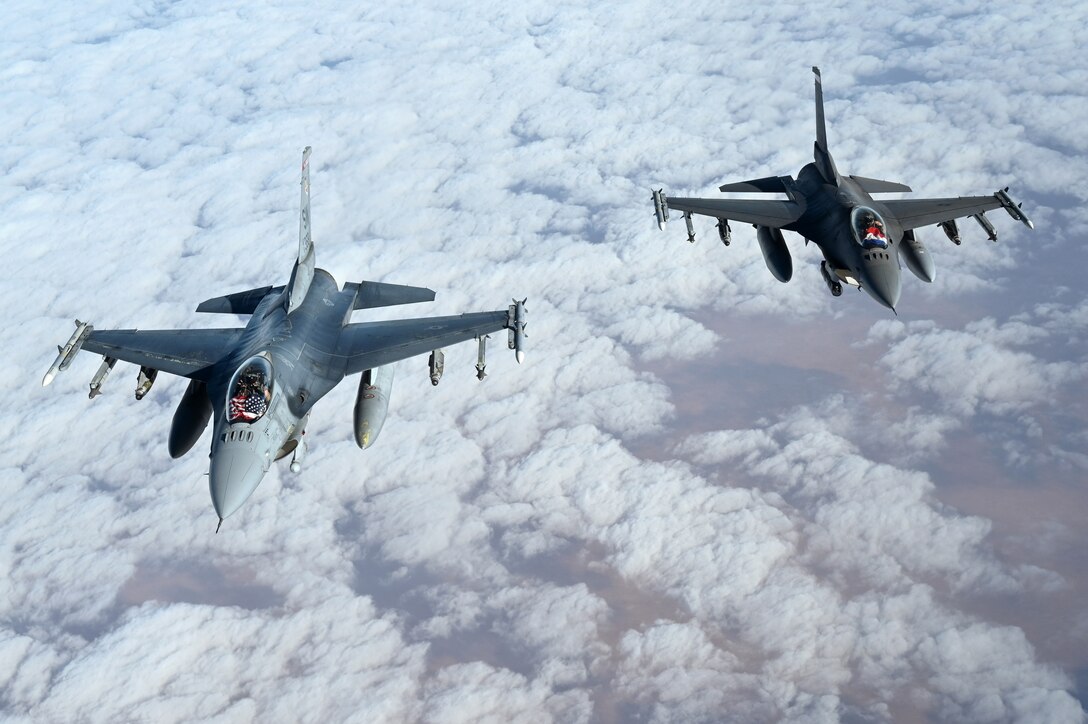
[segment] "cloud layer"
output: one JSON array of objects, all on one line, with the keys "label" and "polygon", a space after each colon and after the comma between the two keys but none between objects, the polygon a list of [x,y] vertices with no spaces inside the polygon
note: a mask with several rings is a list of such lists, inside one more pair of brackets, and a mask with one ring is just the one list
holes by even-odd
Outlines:
[{"label": "cloud layer", "polygon": [[[205,4],[137,5],[106,1],[74,8],[9,8],[14,35],[0,50],[4,179],[0,192],[8,249],[0,364],[0,485],[0,708],[10,720],[410,721],[1081,721],[1088,622],[1077,603],[1088,591],[1083,559],[1086,334],[1083,116],[1088,69],[1075,43],[1084,8],[894,3],[884,9],[700,6],[678,15],[650,3],[595,7],[550,2],[474,9],[283,4],[226,10]],[[133,370],[121,364],[99,400],[82,399],[95,362],[82,358],[46,392],[36,383],[75,315],[103,328],[232,325],[235,319],[197,319],[190,310],[205,297],[284,280],[292,257],[299,149],[313,145],[313,215],[319,262],[342,282],[366,279],[432,286],[439,295],[420,315],[502,308],[511,296],[529,296],[531,351],[521,368],[493,344],[486,383],[474,381],[472,345],[447,350],[447,376],[437,389],[424,381],[425,360],[401,362],[389,420],[376,447],[360,453],[350,438],[351,379],[318,405],[310,422],[311,455],[301,476],[278,467],[216,537],[201,451],[171,462],[164,444],[182,381],[163,379],[139,406],[128,395]],[[794,172],[810,158],[812,64],[823,66],[832,148],[843,171],[905,181],[925,195],[985,193],[1010,183],[1038,223],[1034,236],[1001,216],[996,246],[968,227],[958,249],[926,231],[939,274],[932,286],[907,277],[898,321],[861,294],[831,299],[817,274],[815,250],[789,238],[799,272],[788,286],[772,280],[747,229],[725,250],[705,223],[696,246],[652,226],[649,188],[705,195],[726,180]]]}]

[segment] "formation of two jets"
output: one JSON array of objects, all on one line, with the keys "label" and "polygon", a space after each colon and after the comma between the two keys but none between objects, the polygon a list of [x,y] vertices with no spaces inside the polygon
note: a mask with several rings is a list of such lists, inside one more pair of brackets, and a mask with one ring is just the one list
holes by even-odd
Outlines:
[{"label": "formation of two jets", "polygon": [[[99,395],[103,382],[119,359],[140,366],[135,398],[142,399],[161,370],[190,380],[173,419],[168,445],[172,458],[188,453],[213,419],[209,477],[212,503],[220,522],[238,509],[255,489],[273,462],[290,455],[292,472],[299,472],[305,451],[304,434],[312,406],[348,375],[361,373],[353,419],[355,439],[361,449],[372,445],[386,419],[394,362],[428,352],[432,384],[438,384],[443,368],[443,347],[469,340],[479,340],[477,377],[485,377],[485,346],[489,333],[508,330],[508,345],[522,362],[526,317],[524,300],[501,310],[452,316],[351,323],[352,311],[434,300],[433,290],[366,281],[339,286],[329,273],[316,267],[310,229],[309,146],[303,152],[298,256],[287,285],[263,287],[205,300],[196,311],[251,316],[244,328],[171,330],[98,330],[77,320],[75,330],[42,381],[47,386],[83,349],[103,355],[103,362],[90,383],[90,398]],[[900,263],[927,282],[934,280],[934,264],[913,230],[937,223],[957,245],[960,241],[955,219],[973,215],[994,241],[997,234],[984,213],[1000,207],[1031,228],[1030,220],[1003,189],[990,196],[876,201],[870,194],[912,190],[903,184],[840,174],[827,148],[820,71],[813,67],[816,78],[816,137],[814,162],[803,167],[796,178],[780,176],[723,185],[721,191],[785,195],[777,200],[669,198],[660,190],[653,193],[656,217],[663,230],[670,209],[683,212],[690,241],[694,241],[693,214],[715,217],[723,244],[731,241],[730,221],[753,224],[767,267],[783,283],[792,277],[792,261],[781,230],[797,232],[822,250],[821,273],[833,295],[841,295],[842,283],[858,286],[893,311],[900,297]]]}]

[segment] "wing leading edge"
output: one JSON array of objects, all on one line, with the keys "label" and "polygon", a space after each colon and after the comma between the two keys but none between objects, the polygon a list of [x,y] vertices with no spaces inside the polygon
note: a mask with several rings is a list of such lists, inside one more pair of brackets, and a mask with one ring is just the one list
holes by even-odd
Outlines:
[{"label": "wing leading edge", "polygon": [[966,197],[919,199],[884,200],[880,201],[899,222],[904,231],[972,215],[999,208],[1004,205],[993,195]]},{"label": "wing leading edge", "polygon": [[509,327],[509,311],[504,310],[450,316],[349,324],[342,329],[337,353],[345,358],[345,376],[422,354],[447,346],[470,340]]},{"label": "wing leading edge", "polygon": [[891,200],[881,202],[900,223],[904,230],[940,223],[968,216],[975,216],[994,209],[1003,208],[1014,218],[1032,229],[1034,225],[1021,208],[1022,204],[1016,204],[1009,195],[1007,187],[989,196]]},{"label": "wing leading edge", "polygon": [[237,344],[244,330],[237,328],[218,329],[170,330],[92,330],[82,345],[82,349],[116,359],[180,376],[205,381],[212,366],[230,352]]},{"label": "wing leading edge", "polygon": [[803,211],[799,205],[791,200],[673,198],[667,197],[666,202],[669,209],[703,215],[772,228],[782,228],[794,222],[802,215]]}]

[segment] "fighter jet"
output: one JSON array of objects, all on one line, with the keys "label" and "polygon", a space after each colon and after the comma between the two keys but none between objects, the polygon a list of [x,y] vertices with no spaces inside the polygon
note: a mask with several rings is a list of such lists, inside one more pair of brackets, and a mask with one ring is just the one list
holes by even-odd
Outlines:
[{"label": "fighter jet", "polygon": [[781,230],[793,231],[822,250],[821,274],[832,295],[841,296],[843,283],[861,288],[881,304],[894,310],[901,293],[900,265],[904,265],[925,282],[934,281],[934,262],[914,230],[936,223],[957,246],[961,241],[956,219],[972,215],[993,242],[997,239],[996,231],[984,212],[1002,207],[1014,218],[1034,229],[1029,218],[1009,196],[1007,187],[989,196],[895,200],[875,200],[871,194],[912,192],[905,184],[839,173],[827,145],[820,69],[812,67],[815,77],[816,135],[813,161],[802,168],[795,179],[789,176],[768,177],[722,185],[720,192],[765,193],[785,195],[778,200],[667,198],[662,188],[651,193],[659,228],[664,229],[671,209],[683,212],[690,243],[695,241],[692,213],[716,218],[720,241],[728,247],[731,240],[730,221],[753,224],[767,266],[775,278],[786,283],[792,276],[792,261]]},{"label": "fighter jet", "polygon": [[221,524],[253,493],[274,461],[292,455],[290,470],[298,474],[305,451],[304,434],[313,406],[346,376],[361,373],[354,411],[354,438],[362,450],[374,444],[386,419],[395,362],[429,352],[430,380],[437,386],[444,367],[443,347],[472,339],[479,340],[477,377],[485,377],[485,343],[488,333],[508,329],[508,344],[522,363],[526,321],[525,299],[501,310],[452,316],[351,323],[352,311],[435,300],[431,289],[366,281],[339,285],[327,271],[315,267],[315,249],[311,238],[309,160],[311,148],[303,150],[298,256],[286,286],[267,286],[208,299],[198,306],[196,312],[251,316],[244,328],[153,330],[98,330],[76,319],[76,329],[43,379],[43,387],[69,366],[81,349],[103,355],[103,362],[90,383],[90,399],[97,396],[118,359],[141,366],[135,396],[138,401],[147,394],[160,371],[190,379],[173,419],[168,446],[170,457],[177,458],[191,450],[213,418],[209,476],[212,504]]}]

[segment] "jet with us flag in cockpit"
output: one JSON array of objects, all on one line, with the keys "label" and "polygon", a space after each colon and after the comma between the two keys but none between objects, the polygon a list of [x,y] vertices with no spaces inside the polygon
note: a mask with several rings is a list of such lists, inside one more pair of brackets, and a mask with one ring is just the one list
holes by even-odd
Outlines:
[{"label": "jet with us flag in cockpit", "polygon": [[361,373],[354,413],[354,437],[359,448],[368,448],[376,439],[386,418],[395,362],[428,353],[430,378],[436,386],[444,369],[443,347],[474,339],[478,340],[477,377],[485,378],[485,345],[489,333],[508,329],[508,344],[522,363],[526,320],[525,303],[516,301],[506,309],[449,316],[352,323],[353,311],[435,300],[431,289],[366,281],[339,285],[327,271],[315,267],[315,248],[311,238],[309,160],[311,148],[303,150],[298,257],[286,285],[262,287],[205,300],[195,311],[250,316],[246,327],[160,330],[98,330],[77,319],[76,329],[43,379],[43,387],[69,366],[81,349],[103,355],[103,362],[91,381],[89,397],[95,398],[118,359],[140,366],[135,399],[146,396],[160,371],[190,379],[173,419],[167,448],[174,459],[190,451],[212,419],[209,479],[211,498],[220,525],[253,493],[274,461],[292,455],[291,471],[299,473],[305,449],[304,434],[313,406],[347,375]]},{"label": "jet with us flag in cockpit", "polygon": [[871,194],[912,192],[906,184],[840,173],[828,149],[820,69],[815,67],[816,133],[813,161],[802,168],[797,177],[775,176],[721,185],[720,192],[776,194],[785,198],[765,199],[671,198],[661,189],[651,192],[659,228],[664,229],[671,210],[682,211],[690,242],[696,241],[692,214],[715,217],[720,240],[728,247],[731,240],[731,221],[752,224],[767,267],[775,278],[784,283],[792,278],[793,264],[782,230],[792,231],[819,247],[824,257],[819,270],[832,295],[841,296],[844,283],[864,290],[881,304],[895,311],[901,292],[901,264],[925,282],[932,282],[936,273],[932,258],[914,230],[936,223],[957,246],[961,241],[956,219],[973,216],[992,242],[997,240],[996,230],[984,212],[1001,208],[1032,229],[1034,224],[1009,195],[1007,187],[987,196],[875,200]]}]

